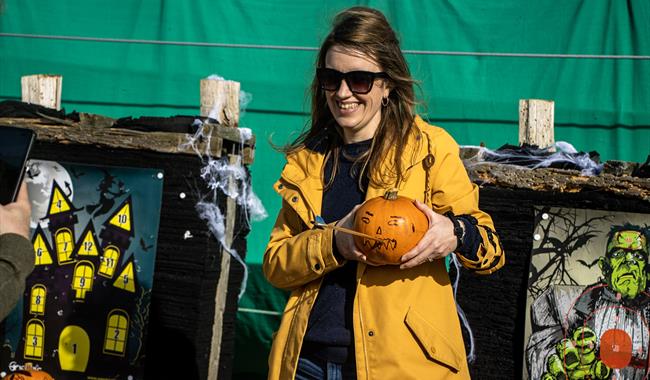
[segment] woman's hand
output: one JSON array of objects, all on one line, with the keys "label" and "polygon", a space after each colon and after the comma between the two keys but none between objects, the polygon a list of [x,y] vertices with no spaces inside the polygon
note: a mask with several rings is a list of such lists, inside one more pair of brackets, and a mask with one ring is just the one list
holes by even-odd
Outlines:
[{"label": "woman's hand", "polygon": [[27,185],[23,181],[16,201],[3,206],[0,204],[0,234],[11,233],[15,233],[29,239],[31,206],[28,197]]},{"label": "woman's hand", "polygon": [[429,228],[425,234],[415,247],[406,253],[401,258],[400,269],[404,269],[411,268],[424,263],[443,258],[454,251],[457,247],[457,240],[454,231],[453,223],[445,216],[435,212],[422,202],[415,200],[413,204],[427,216],[429,223]]},{"label": "woman's hand", "polygon": [[[339,254],[348,260],[354,260],[369,263],[366,256],[357,248],[352,235],[347,233],[335,230],[334,232],[336,247],[338,250]],[[357,205],[345,216],[337,222],[337,225],[349,229],[354,229],[354,220],[356,212],[360,205]]]}]

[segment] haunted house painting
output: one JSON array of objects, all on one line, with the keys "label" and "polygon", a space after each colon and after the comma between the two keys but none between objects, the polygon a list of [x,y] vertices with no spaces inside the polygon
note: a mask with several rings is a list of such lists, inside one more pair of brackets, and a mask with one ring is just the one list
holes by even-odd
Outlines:
[{"label": "haunted house painting", "polygon": [[647,379],[650,372],[650,292],[648,288],[650,276],[649,255],[650,215],[578,209],[550,208],[536,209],[536,222],[528,288],[524,361],[525,365],[524,377],[535,380],[572,379]]},{"label": "haunted house painting", "polygon": [[[45,214],[33,216],[32,242],[34,247],[35,269],[27,280],[23,299],[7,322],[1,360],[2,370],[8,372],[30,362],[58,378],[72,379],[103,378],[142,378],[143,361],[159,218],[162,183],[151,169],[99,168],[39,161],[30,168],[30,194],[46,190],[50,193],[45,207],[37,204],[35,210]],[[40,174],[58,171],[72,172],[73,176],[53,175],[51,179],[34,180]],[[148,243],[139,244],[136,238]]]}]

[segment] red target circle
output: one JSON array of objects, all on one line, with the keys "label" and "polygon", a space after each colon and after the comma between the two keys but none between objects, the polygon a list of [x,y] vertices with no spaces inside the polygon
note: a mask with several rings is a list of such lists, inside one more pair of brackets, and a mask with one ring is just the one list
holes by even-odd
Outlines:
[{"label": "red target circle", "polygon": [[603,363],[609,367],[615,369],[619,369],[627,367],[631,360],[632,356],[632,339],[626,331],[619,329],[610,329],[603,333],[600,339],[600,357]]}]

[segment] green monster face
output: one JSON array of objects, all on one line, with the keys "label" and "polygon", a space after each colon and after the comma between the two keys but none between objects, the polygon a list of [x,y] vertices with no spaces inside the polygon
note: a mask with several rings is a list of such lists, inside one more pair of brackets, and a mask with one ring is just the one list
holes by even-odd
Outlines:
[{"label": "green monster face", "polygon": [[[607,247],[606,257],[600,259],[608,262],[611,269],[610,278],[607,279],[612,289],[618,293],[620,293],[623,298],[632,299],[638,296],[641,292],[645,290],[647,280],[646,269],[648,253],[645,236],[637,231],[629,231],[623,230],[615,233]],[[604,263],[600,264],[602,270]]]}]

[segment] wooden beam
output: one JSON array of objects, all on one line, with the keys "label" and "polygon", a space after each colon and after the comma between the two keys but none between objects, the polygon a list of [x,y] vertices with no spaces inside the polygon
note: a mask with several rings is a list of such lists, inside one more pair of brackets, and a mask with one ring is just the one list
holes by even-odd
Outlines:
[{"label": "wooden beam", "polygon": [[555,144],[554,135],[554,101],[550,100],[528,99],[521,99],[519,102],[519,145],[526,144],[535,145],[542,149],[549,148],[550,151],[555,151],[554,144]]},{"label": "wooden beam", "polygon": [[50,75],[39,74],[35,75],[22,76],[21,81],[22,101],[28,103],[40,105],[49,108],[60,110],[61,106],[62,76],[58,75]]},{"label": "wooden beam", "polygon": [[618,176],[610,174],[602,173],[597,176],[583,176],[580,171],[554,168],[540,168],[532,170],[524,167],[485,162],[467,164],[467,170],[471,180],[481,186],[495,186],[503,188],[526,189],[538,192],[550,192],[573,193],[585,191],[595,191],[629,197],[633,199],[637,199],[641,202],[650,203],[650,179],[634,177],[624,175]]},{"label": "wooden beam", "polygon": [[[1,124],[32,129],[36,132],[38,141],[58,142],[64,144],[72,143],[129,149],[146,150],[165,153],[182,154],[197,154],[192,148],[182,146],[187,140],[190,135],[182,133],[160,132],[148,132],[119,128],[108,128],[111,124],[110,120],[93,118],[88,116],[81,117],[80,123],[44,116],[40,119],[32,118],[0,118]],[[246,166],[254,161],[255,141],[255,135],[247,140],[243,139],[238,129],[221,126],[217,124],[206,123],[204,128],[209,128],[206,132],[212,136],[210,143],[209,150],[214,157],[222,157],[225,148],[228,153],[234,153],[242,156],[242,161]],[[197,149],[201,152],[205,152],[207,147],[207,141],[200,141],[197,145]],[[224,147],[224,141],[228,141],[229,148]]]}]

